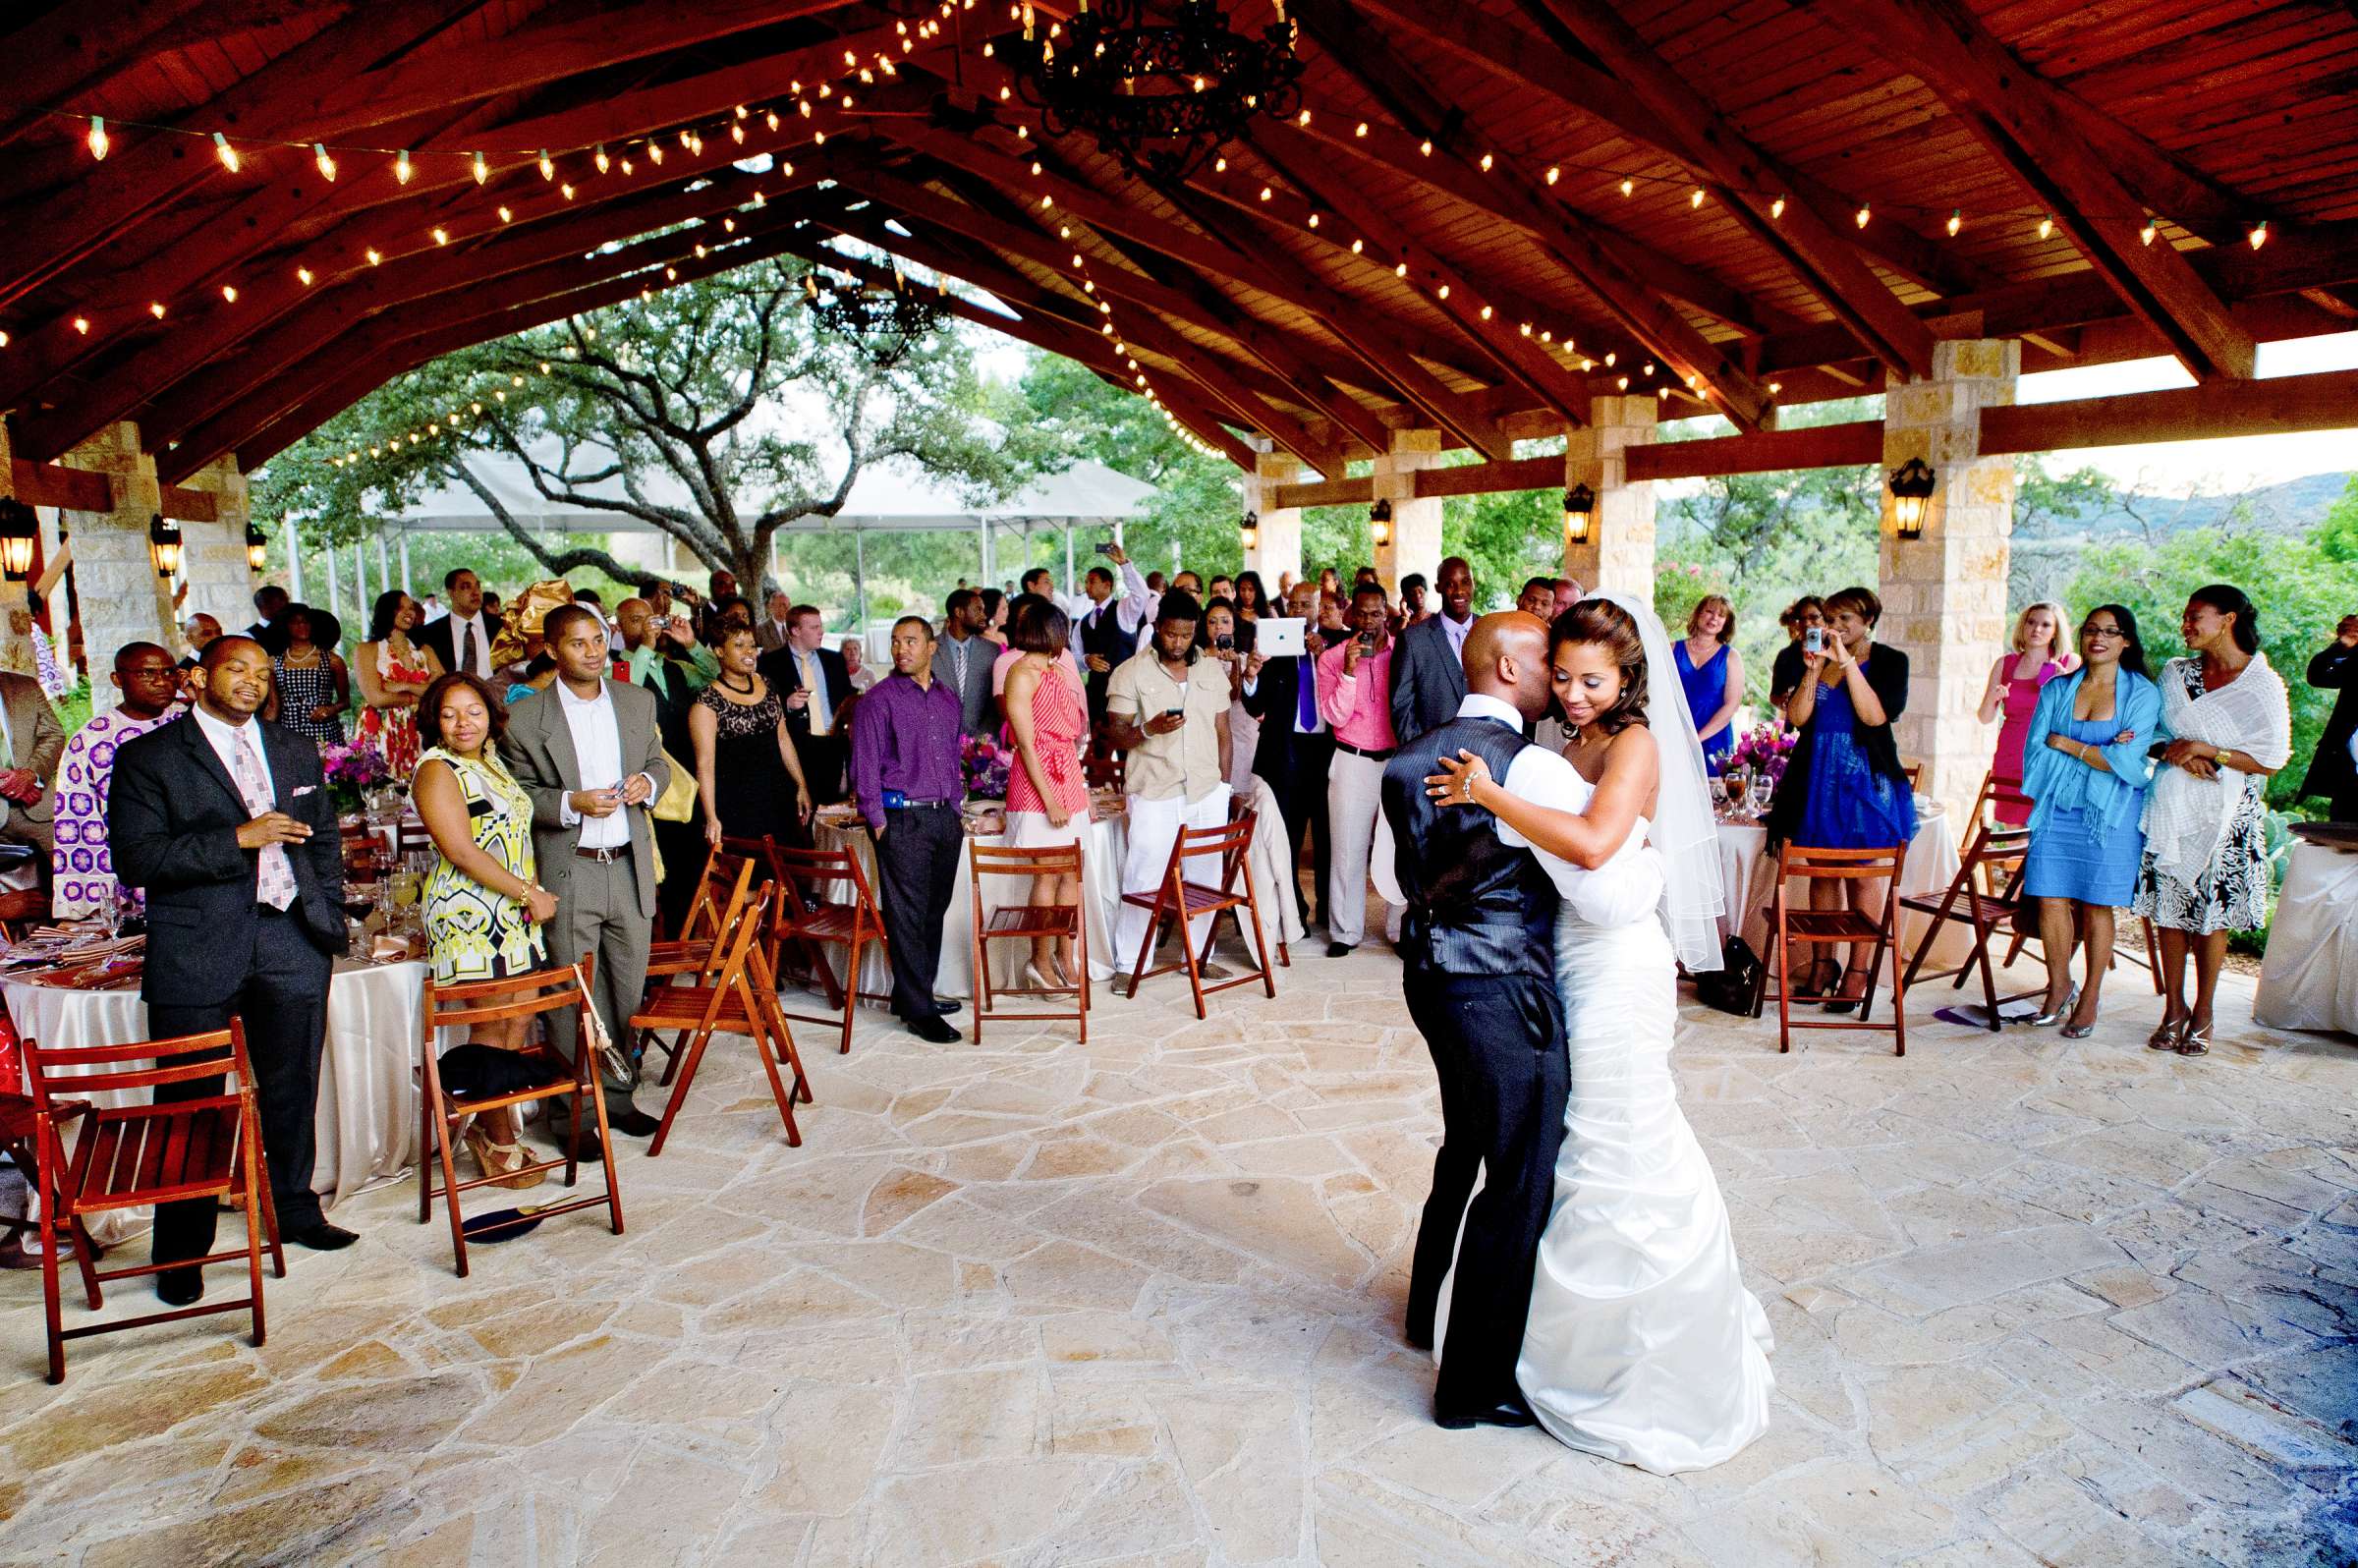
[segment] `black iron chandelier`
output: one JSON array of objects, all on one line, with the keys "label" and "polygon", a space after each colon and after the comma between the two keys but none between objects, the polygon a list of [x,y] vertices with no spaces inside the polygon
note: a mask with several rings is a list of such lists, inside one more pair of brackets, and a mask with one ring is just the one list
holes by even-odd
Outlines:
[{"label": "black iron chandelier", "polygon": [[804,284],[808,308],[823,330],[856,343],[871,361],[886,367],[903,359],[915,341],[937,329],[946,318],[943,307],[909,288],[906,278],[896,274],[895,285],[846,283],[806,273]]},{"label": "black iron chandelier", "polygon": [[1299,107],[1303,63],[1295,52],[1297,29],[1279,3],[1277,20],[1255,38],[1229,28],[1218,0],[1179,0],[1171,22],[1150,21],[1145,0],[1084,0],[1079,13],[1063,26],[1041,24],[1027,3],[1023,5],[1024,38],[1012,45],[1018,88],[1026,102],[1040,110],[1043,129],[1053,136],[1090,135],[1131,174],[1166,190],[1183,183],[1261,113],[1291,115]]}]

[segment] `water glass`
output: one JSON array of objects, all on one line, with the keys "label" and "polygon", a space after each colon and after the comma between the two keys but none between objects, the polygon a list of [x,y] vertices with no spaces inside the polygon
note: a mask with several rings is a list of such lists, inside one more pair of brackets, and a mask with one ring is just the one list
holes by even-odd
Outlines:
[{"label": "water glass", "polygon": [[1751,810],[1756,816],[1764,816],[1770,808],[1775,786],[1774,781],[1765,774],[1757,774],[1751,780],[1749,790]]}]

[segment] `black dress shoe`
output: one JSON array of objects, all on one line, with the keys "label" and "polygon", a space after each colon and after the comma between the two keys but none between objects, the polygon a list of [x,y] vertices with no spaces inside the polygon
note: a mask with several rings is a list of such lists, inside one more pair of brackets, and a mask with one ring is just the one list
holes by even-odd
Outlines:
[{"label": "black dress shoe", "polygon": [[347,1248],[360,1240],[358,1234],[327,1221],[323,1220],[303,1229],[288,1233],[285,1239],[307,1249],[318,1251],[332,1251]]},{"label": "black dress shoe", "polygon": [[932,1003],[937,1015],[945,1017],[957,1014],[962,1008],[963,1004],[960,1000],[934,998]]},{"label": "black dress shoe", "polygon": [[[578,1158],[581,1165],[586,1168],[602,1162],[604,1155],[603,1148],[597,1134],[586,1129],[582,1136]],[[563,1157],[567,1151],[567,1140],[561,1132],[553,1135],[557,1157]]]},{"label": "black dress shoe", "polygon": [[1355,949],[1353,945],[1335,941],[1328,944],[1325,956],[1331,959],[1337,959],[1349,956]]},{"label": "black dress shoe", "polygon": [[1454,1409],[1435,1406],[1434,1423],[1445,1429],[1460,1430],[1479,1425],[1515,1428],[1537,1426],[1537,1418],[1521,1398],[1517,1397],[1487,1407],[1472,1409]]},{"label": "black dress shoe", "polygon": [[168,1269],[155,1275],[155,1294],[165,1305],[176,1308],[193,1305],[201,1299],[203,1292],[200,1268],[192,1266]]},{"label": "black dress shoe", "polygon": [[608,1127],[615,1132],[634,1137],[651,1137],[661,1125],[659,1118],[634,1108],[622,1113],[608,1116]]},{"label": "black dress shoe", "polygon": [[961,1037],[958,1031],[942,1021],[939,1015],[903,1019],[904,1027],[919,1038],[937,1044],[956,1043]]}]

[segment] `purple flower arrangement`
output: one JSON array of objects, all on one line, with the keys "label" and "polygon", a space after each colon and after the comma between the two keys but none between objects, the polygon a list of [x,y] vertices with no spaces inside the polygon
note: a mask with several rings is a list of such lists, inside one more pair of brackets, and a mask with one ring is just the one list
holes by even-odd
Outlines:
[{"label": "purple flower arrangement", "polygon": [[960,761],[969,798],[1004,801],[1007,795],[1014,756],[1013,749],[994,738],[985,736],[967,736],[962,741]]},{"label": "purple flower arrangement", "polygon": [[327,786],[343,811],[358,810],[366,792],[393,781],[384,754],[373,737],[362,736],[320,747],[321,763]]},{"label": "purple flower arrangement", "polygon": [[1780,725],[1756,726],[1742,738],[1720,765],[1721,773],[1740,767],[1755,776],[1767,777],[1772,784],[1780,783],[1798,740],[1798,732],[1785,729]]}]

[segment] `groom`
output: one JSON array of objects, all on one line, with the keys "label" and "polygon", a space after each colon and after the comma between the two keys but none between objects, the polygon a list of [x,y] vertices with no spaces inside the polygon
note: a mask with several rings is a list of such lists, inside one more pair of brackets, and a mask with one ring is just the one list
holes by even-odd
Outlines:
[{"label": "groom", "polygon": [[1490,812],[1444,808],[1426,794],[1436,758],[1464,749],[1481,757],[1502,786],[1549,696],[1546,625],[1535,616],[1511,612],[1483,616],[1467,637],[1463,655],[1468,693],[1453,718],[1401,751],[1384,769],[1380,798],[1397,845],[1397,876],[1408,907],[1401,943],[1406,1003],[1432,1053],[1439,1083],[1444,1132],[1413,1258],[1406,1334],[1419,1347],[1431,1346],[1439,1292],[1455,1252],[1456,1276],[1434,1398],[1436,1424],[1453,1430],[1481,1424],[1522,1428],[1536,1421],[1515,1381],[1539,1244],[1549,1212],[1568,1092],[1567,1046],[1553,976],[1553,928],[1559,894],[1533,855],[1502,842]]}]

